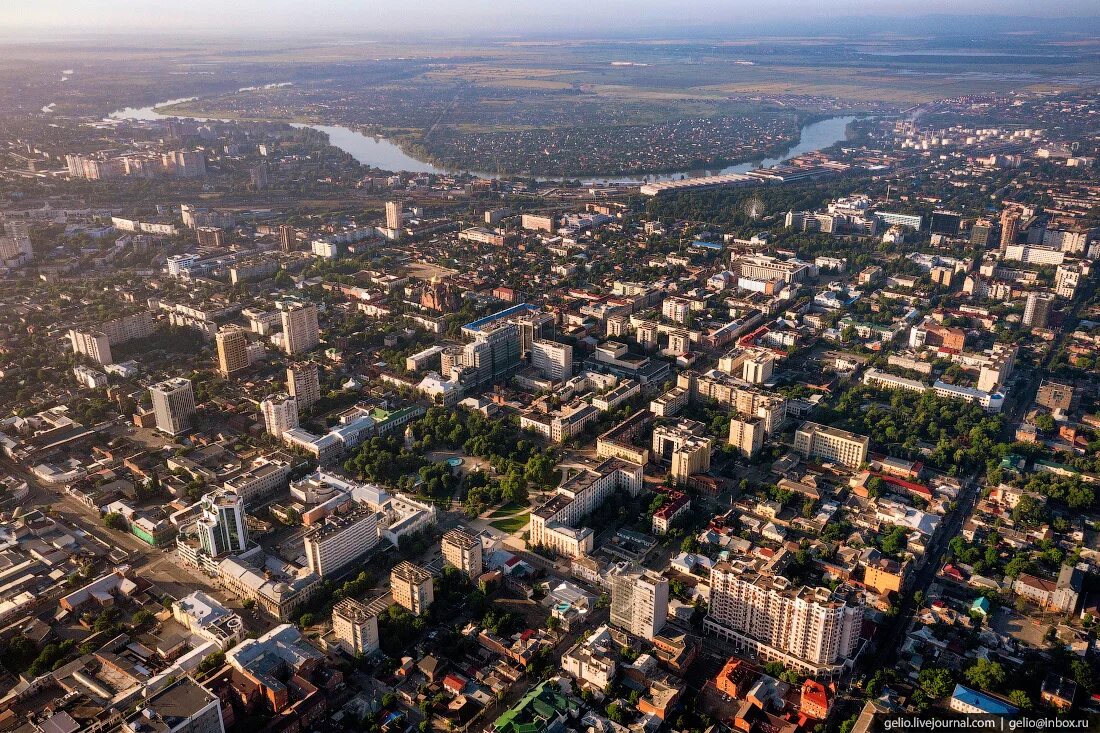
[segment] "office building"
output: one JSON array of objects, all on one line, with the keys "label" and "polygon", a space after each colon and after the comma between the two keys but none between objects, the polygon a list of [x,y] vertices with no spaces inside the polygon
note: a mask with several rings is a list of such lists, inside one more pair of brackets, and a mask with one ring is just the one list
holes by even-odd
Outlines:
[{"label": "office building", "polygon": [[[222,715],[222,704],[220,698],[188,676],[183,676],[161,690],[150,695],[136,706],[136,711],[125,720],[120,729],[125,733],[225,733],[225,725]],[[39,730],[62,731],[76,730],[76,728],[63,728],[53,725],[56,714]]]},{"label": "office building", "polygon": [[812,422],[805,422],[795,432],[793,448],[796,452],[807,458],[818,458],[844,465],[850,468],[857,468],[866,462],[869,442],[867,437]]},{"label": "office building", "polygon": [[706,426],[699,422],[687,419],[681,419],[676,422],[657,426],[654,430],[652,440],[652,455],[655,462],[668,465],[673,484],[680,486],[685,485],[692,474],[705,473],[710,467],[711,451],[713,440],[706,435]]},{"label": "office building", "polygon": [[535,339],[531,345],[531,357],[532,365],[547,378],[559,381],[568,380],[572,375],[572,346],[558,342]]},{"label": "office building", "polygon": [[483,552],[481,543],[479,538],[464,531],[456,529],[445,533],[442,539],[441,546],[443,558],[446,564],[456,568],[472,579],[479,577],[483,571]]},{"label": "office building", "polygon": [[366,506],[354,509],[348,513],[329,516],[318,526],[309,531],[305,537],[305,552],[309,569],[320,577],[334,574],[376,546],[379,540],[379,514]]},{"label": "office building", "polygon": [[1076,406],[1078,397],[1073,386],[1044,379],[1039,388],[1035,399],[1035,403],[1052,411],[1071,412]]},{"label": "office building", "polygon": [[981,219],[974,223],[971,229],[970,236],[970,243],[975,246],[984,248],[988,246],[992,238],[993,224],[989,220]]},{"label": "office building", "polygon": [[243,552],[248,546],[248,532],[243,500],[236,492],[226,489],[220,489],[202,497],[200,501],[201,516],[196,524],[200,544],[204,552],[211,557],[219,557],[225,554]]},{"label": "office building", "polygon": [[1047,328],[1055,300],[1054,296],[1048,293],[1033,291],[1028,294],[1022,320],[1023,325],[1030,328]]},{"label": "office building", "polygon": [[179,435],[191,429],[195,406],[192,384],[189,379],[175,377],[153,385],[149,389],[155,416],[157,430],[170,435]]},{"label": "office building", "polygon": [[214,643],[223,651],[233,647],[245,638],[246,630],[241,617],[202,591],[196,591],[172,603],[172,617],[190,632],[206,640]]},{"label": "office building", "polygon": [[262,456],[253,460],[247,469],[227,480],[223,484],[224,488],[235,491],[245,504],[250,504],[286,487],[292,463],[284,458],[268,456]]},{"label": "office building", "polygon": [[197,241],[199,246],[216,249],[222,249],[224,243],[222,230],[216,227],[202,226],[196,228]]},{"label": "office building", "polygon": [[319,325],[316,304],[285,300],[277,304],[280,314],[282,326],[283,346],[285,353],[291,355],[313,350],[319,343]]},{"label": "office building", "polygon": [[320,398],[320,387],[318,366],[311,362],[303,362],[289,365],[287,369],[287,386],[289,394],[296,399],[299,411],[308,411]]},{"label": "office building", "polygon": [[779,280],[785,283],[801,282],[810,274],[810,264],[795,260],[779,260],[773,257],[765,255],[751,255],[735,256],[731,263],[731,270],[740,279],[768,282]]},{"label": "office building", "polygon": [[652,640],[665,624],[667,616],[669,588],[668,580],[658,573],[630,563],[622,563],[610,569],[608,576],[611,592],[610,622],[636,636]]},{"label": "office building", "polygon": [[933,211],[930,221],[930,233],[950,236],[954,236],[958,234],[961,226],[961,217],[958,213],[940,210]]},{"label": "office building", "polygon": [[719,562],[712,568],[710,602],[703,630],[734,644],[739,650],[754,653],[764,662],[776,661],[809,676],[839,676],[858,650],[864,610],[843,585],[836,593],[824,587],[798,586],[780,575],[773,574],[775,560],[764,566],[764,560]]},{"label": "office building", "polygon": [[731,419],[728,443],[733,446],[744,456],[750,458],[762,449],[765,432],[763,418],[735,416]]},{"label": "office building", "polygon": [[523,214],[521,217],[521,227],[528,230],[541,231],[552,233],[556,227],[556,217],[552,215]]},{"label": "office building", "polygon": [[403,212],[404,204],[400,201],[388,201],[385,206],[386,216],[386,228],[392,230],[400,230],[403,226]]},{"label": "office building", "polygon": [[229,326],[218,331],[215,337],[219,364],[219,372],[226,377],[232,377],[248,368],[250,364],[248,353],[248,339],[244,329],[234,326]]},{"label": "office building", "polygon": [[617,458],[609,458],[593,469],[584,469],[560,485],[552,496],[531,512],[528,543],[532,546],[541,546],[568,557],[580,557],[592,551],[594,544],[594,534],[590,528],[576,527],[580,521],[598,507],[615,491],[623,489],[636,496],[643,486],[643,466]]},{"label": "office building", "polygon": [[260,409],[264,419],[266,432],[280,439],[285,432],[298,427],[299,421],[297,402],[295,398],[286,394],[277,394],[268,397],[260,403]]},{"label": "office building", "polygon": [[110,340],[107,334],[101,331],[80,331],[73,329],[68,332],[74,353],[82,354],[99,364],[104,365],[114,363],[110,345]]},{"label": "office building", "polygon": [[379,649],[378,614],[374,604],[369,605],[352,598],[343,598],[333,607],[332,618],[333,634],[339,646],[347,653],[354,656],[363,656],[368,655]]},{"label": "office building", "polygon": [[402,561],[392,568],[390,579],[390,590],[394,601],[415,615],[420,615],[428,609],[434,600],[433,589],[433,580],[430,572],[407,561]]},{"label": "office building", "polygon": [[[460,369],[459,381],[471,387],[476,387],[505,379],[515,373],[521,365],[520,357],[521,353],[520,332],[516,324],[503,321],[498,321],[479,327],[472,332],[474,341],[465,345],[457,359],[457,365]],[[449,356],[445,352],[444,361]],[[450,373],[444,377],[454,377]]]},{"label": "office building", "polygon": [[890,226],[898,226],[907,227],[917,231],[921,229],[923,221],[922,217],[919,215],[880,211],[873,213],[875,217],[884,224]]}]

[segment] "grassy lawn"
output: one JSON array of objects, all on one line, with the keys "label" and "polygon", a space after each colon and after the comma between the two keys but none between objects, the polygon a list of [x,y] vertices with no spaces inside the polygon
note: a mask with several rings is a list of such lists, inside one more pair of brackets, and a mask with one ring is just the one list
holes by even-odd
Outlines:
[{"label": "grassy lawn", "polygon": [[506,519],[501,519],[490,523],[492,527],[507,533],[511,534],[518,531],[528,524],[529,520],[529,513],[525,513]]},{"label": "grassy lawn", "polygon": [[527,508],[526,506],[515,502],[510,502],[494,510],[489,515],[490,518],[497,518],[509,516]]}]

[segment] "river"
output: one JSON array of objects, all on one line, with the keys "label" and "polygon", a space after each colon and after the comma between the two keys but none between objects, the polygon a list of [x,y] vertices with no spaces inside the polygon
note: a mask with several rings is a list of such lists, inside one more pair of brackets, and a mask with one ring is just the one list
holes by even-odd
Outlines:
[{"label": "river", "polygon": [[[369,135],[345,126],[295,123],[293,127],[307,127],[327,134],[331,144],[349,154],[361,164],[389,171],[417,173],[468,173],[484,177],[495,177],[495,174],[476,171],[456,171],[443,168],[409,155],[398,144],[383,137]],[[583,179],[592,183],[639,182],[677,179],[684,176],[696,176],[746,172],[755,168],[772,166],[799,155],[820,150],[846,139],[846,127],[856,117],[840,116],[817,121],[803,126],[799,142],[775,157],[732,165],[719,170],[699,170],[660,174],[594,177]],[[157,108],[193,100],[195,98],[183,98],[163,102],[149,107],[121,109],[111,114],[110,119],[151,121],[174,117],[199,121],[230,121],[213,118],[184,115],[165,115],[157,112]],[[551,178],[543,178],[539,180],[558,180]]]}]

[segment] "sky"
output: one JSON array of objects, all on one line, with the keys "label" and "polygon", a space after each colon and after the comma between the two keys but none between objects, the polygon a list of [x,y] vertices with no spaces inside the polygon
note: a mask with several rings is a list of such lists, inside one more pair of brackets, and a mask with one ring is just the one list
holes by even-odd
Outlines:
[{"label": "sky", "polygon": [[331,34],[407,38],[429,34],[441,37],[650,35],[667,36],[683,31],[723,33],[769,28],[779,31],[794,24],[848,17],[882,16],[903,22],[906,17],[944,14],[970,17],[969,22],[995,16],[1100,17],[1100,2],[1093,0],[832,0],[0,0],[0,31],[6,35],[30,33],[40,37],[111,33],[123,35],[146,32],[241,35]]}]

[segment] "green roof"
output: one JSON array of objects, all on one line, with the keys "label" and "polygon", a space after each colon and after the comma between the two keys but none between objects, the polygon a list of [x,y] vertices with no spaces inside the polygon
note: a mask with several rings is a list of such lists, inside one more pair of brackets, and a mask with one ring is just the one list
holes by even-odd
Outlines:
[{"label": "green roof", "polygon": [[509,710],[496,719],[493,728],[502,733],[538,733],[546,729],[547,723],[567,714],[572,707],[569,698],[560,692],[556,685],[549,681],[544,681],[530,690]]}]

